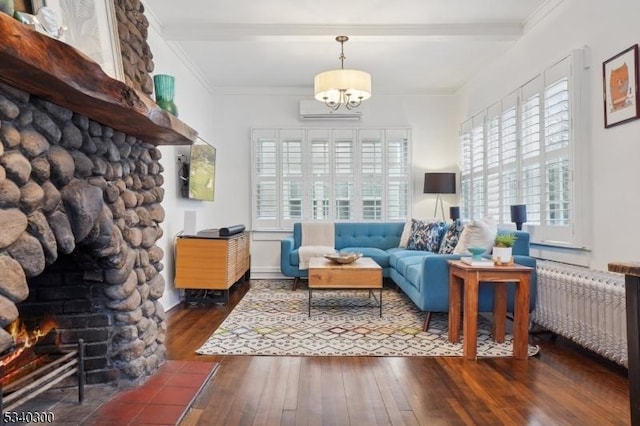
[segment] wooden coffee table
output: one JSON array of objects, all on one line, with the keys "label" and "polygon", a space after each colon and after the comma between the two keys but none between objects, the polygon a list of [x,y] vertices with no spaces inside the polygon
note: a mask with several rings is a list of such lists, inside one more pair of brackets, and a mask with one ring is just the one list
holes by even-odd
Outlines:
[{"label": "wooden coffee table", "polygon": [[309,264],[309,317],[311,314],[311,306],[312,294],[314,289],[368,289],[370,297],[372,294],[372,290],[379,289],[379,295],[378,304],[380,311],[380,318],[382,315],[382,292],[383,286],[382,273],[382,269],[373,259],[364,257],[350,264],[340,264],[320,257],[310,259]]},{"label": "wooden coffee table", "polygon": [[476,359],[477,347],[478,292],[480,282],[490,283],[494,285],[493,337],[496,342],[504,342],[505,336],[506,309],[507,301],[507,284],[515,283],[516,287],[515,291],[513,353],[515,359],[526,360],[528,356],[528,330],[529,314],[530,280],[532,268],[516,264],[511,266],[475,267],[466,264],[460,261],[449,260],[450,271],[449,318],[448,340],[455,343],[459,341],[460,333],[461,298],[464,293],[463,328],[464,332],[463,355],[465,359]]}]

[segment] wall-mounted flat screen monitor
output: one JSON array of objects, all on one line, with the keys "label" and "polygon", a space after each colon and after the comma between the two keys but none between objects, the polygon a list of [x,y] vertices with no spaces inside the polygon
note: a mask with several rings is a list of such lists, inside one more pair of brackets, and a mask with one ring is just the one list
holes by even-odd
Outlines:
[{"label": "wall-mounted flat screen monitor", "polygon": [[215,175],[216,149],[212,146],[200,139],[191,147],[188,189],[189,199],[208,201],[214,201],[215,187]]}]

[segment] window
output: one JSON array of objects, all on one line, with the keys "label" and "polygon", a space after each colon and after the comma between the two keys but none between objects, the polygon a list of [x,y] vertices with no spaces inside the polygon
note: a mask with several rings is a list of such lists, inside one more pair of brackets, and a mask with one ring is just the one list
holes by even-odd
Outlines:
[{"label": "window", "polygon": [[409,129],[256,129],[252,131],[253,154],[252,161],[253,177],[252,183],[253,229],[274,230],[290,229],[294,222],[304,220],[333,220],[338,221],[361,220],[371,221],[394,220],[407,220],[410,203]]},{"label": "window", "polygon": [[498,102],[462,124],[460,138],[462,157],[462,204],[461,215],[468,219],[491,215],[501,224],[510,224],[510,204],[527,204],[527,229],[531,234],[532,242],[580,248],[583,244],[582,226],[575,179],[580,173],[574,154],[582,121],[579,102],[583,68],[581,51],[577,51],[552,66]]}]

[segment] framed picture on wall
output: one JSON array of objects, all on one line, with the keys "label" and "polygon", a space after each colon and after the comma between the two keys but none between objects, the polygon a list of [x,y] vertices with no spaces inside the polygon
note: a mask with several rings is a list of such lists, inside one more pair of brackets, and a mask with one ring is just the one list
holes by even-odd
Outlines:
[{"label": "framed picture on wall", "polygon": [[638,87],[638,43],[611,58],[603,62],[603,86],[604,118],[605,128],[611,127],[620,124],[636,119],[640,117],[640,107]]},{"label": "framed picture on wall", "polygon": [[38,15],[43,7],[47,7],[55,13],[57,24],[61,30],[58,39],[74,47],[92,59],[100,65],[106,74],[113,78],[124,81],[124,75],[114,3],[112,0],[30,0],[30,6],[34,14]]}]

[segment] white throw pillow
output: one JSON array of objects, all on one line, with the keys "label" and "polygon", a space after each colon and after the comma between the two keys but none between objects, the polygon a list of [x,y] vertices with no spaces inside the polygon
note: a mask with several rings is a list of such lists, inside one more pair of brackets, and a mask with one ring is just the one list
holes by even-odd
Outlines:
[{"label": "white throw pillow", "polygon": [[399,245],[400,248],[406,248],[408,244],[408,240],[410,236],[411,232],[412,222],[411,220],[408,220],[405,224],[400,238]]},{"label": "white throw pillow", "polygon": [[478,246],[485,247],[488,252],[492,247],[497,233],[497,223],[493,217],[488,217],[481,219],[472,221],[466,224],[465,225],[458,242],[453,252],[455,254],[469,254],[468,247]]}]

